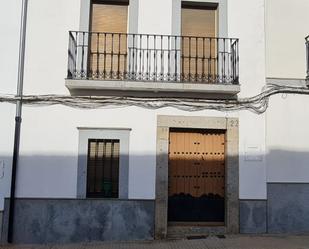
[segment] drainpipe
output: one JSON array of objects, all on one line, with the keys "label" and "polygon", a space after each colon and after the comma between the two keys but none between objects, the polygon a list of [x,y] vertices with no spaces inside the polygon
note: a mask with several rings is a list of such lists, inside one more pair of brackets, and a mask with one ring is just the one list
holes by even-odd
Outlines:
[{"label": "drainpipe", "polygon": [[13,231],[15,203],[15,198],[16,176],[19,156],[20,134],[21,123],[22,119],[22,101],[23,91],[24,69],[24,62],[25,48],[26,32],[27,10],[28,0],[23,0],[22,3],[21,24],[20,31],[19,58],[18,68],[17,91],[17,97],[21,97],[16,103],[15,129],[14,140],[13,158],[12,167],[11,185],[9,206],[9,210],[8,233],[8,243],[13,243]]}]

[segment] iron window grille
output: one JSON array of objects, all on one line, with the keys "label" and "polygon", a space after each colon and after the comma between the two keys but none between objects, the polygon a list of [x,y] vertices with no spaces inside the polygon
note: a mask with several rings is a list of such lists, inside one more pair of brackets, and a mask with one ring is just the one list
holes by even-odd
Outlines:
[{"label": "iron window grille", "polygon": [[87,198],[118,198],[119,188],[119,150],[120,142],[119,140],[101,139],[89,139],[88,142],[87,170]]},{"label": "iron window grille", "polygon": [[146,81],[177,82],[223,84],[239,84],[239,39],[229,38],[161,35],[116,33],[92,32],[70,31],[69,37],[68,60],[68,79],[107,80]]}]

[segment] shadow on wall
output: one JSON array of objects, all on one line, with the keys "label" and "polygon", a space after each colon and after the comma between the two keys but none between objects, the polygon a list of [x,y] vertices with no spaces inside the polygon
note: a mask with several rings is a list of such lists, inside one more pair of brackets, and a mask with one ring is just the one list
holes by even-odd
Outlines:
[{"label": "shadow on wall", "polygon": [[268,179],[271,179],[271,182],[302,182],[309,183],[309,145],[308,147],[308,151],[302,151],[280,150],[271,150],[266,156]]},{"label": "shadow on wall", "polygon": [[2,231],[3,217],[3,211],[0,211],[0,243],[1,245],[2,237]]},{"label": "shadow on wall", "polygon": [[[19,161],[17,185],[23,185],[17,187],[17,191],[23,192],[23,196],[36,197],[76,197],[77,170],[78,164],[78,156],[62,155],[55,155],[51,156],[45,155],[33,155],[31,156],[21,156]],[[268,173],[276,174],[283,178],[288,182],[309,182],[309,152],[302,152],[283,150],[271,150],[268,154],[264,156],[264,160],[266,159]],[[140,178],[136,180],[136,184],[140,182],[149,184],[148,178],[154,183],[155,175],[150,176],[146,173],[155,172],[155,161],[156,159],[154,155],[130,155],[130,176],[135,180],[135,175]],[[4,166],[0,170],[0,187],[4,186],[0,190],[0,196],[9,197],[9,188],[11,173],[11,157],[0,155],[0,162],[4,162]],[[204,167],[205,160],[210,162],[222,172],[222,168],[214,165],[222,163],[221,158],[216,164],[216,155],[201,155],[200,159],[193,159],[189,163],[191,154],[187,156],[186,162],[180,168],[191,165],[195,166],[196,173],[201,171]],[[253,162],[246,160],[251,155],[246,155],[246,157],[240,156],[238,161],[242,161],[242,165],[254,163],[262,163],[260,162]],[[212,171],[207,171],[216,173],[216,170]],[[252,155],[253,159],[257,155]],[[143,174],[146,179],[142,178]],[[2,209],[0,204],[0,210]]]},{"label": "shadow on wall", "polygon": [[[154,234],[154,200],[86,199],[88,200],[74,199],[76,195],[77,169],[77,156],[34,156],[21,156],[17,181],[19,186],[17,190],[23,193],[21,198],[16,201],[16,213],[14,227],[14,242],[19,243],[61,243],[103,240],[121,240],[152,239]],[[267,200],[256,203],[252,200],[240,200],[240,231],[246,233],[309,233],[309,181],[302,183],[292,183],[268,183]],[[183,154],[188,158],[184,159],[176,158],[170,167],[169,180],[169,194],[174,195],[188,194],[194,197],[204,195],[220,196],[224,195],[224,190],[220,189],[225,176],[221,154],[199,154]],[[308,173],[303,170],[309,170],[309,152],[273,150],[265,156],[270,169],[277,170],[280,176],[286,175],[286,179],[294,179],[293,175],[300,176]],[[131,185],[144,184],[149,179],[154,182],[155,175],[148,176],[146,172],[155,172],[152,168],[155,164],[153,155],[136,156],[130,154],[130,163],[139,161],[140,165],[130,165]],[[6,165],[4,178],[0,179],[0,184],[7,182],[10,166]],[[6,233],[7,214],[5,211],[4,218],[3,234]],[[1,195],[8,196],[9,185],[5,189],[1,189]],[[8,157],[0,156],[0,160],[10,161]],[[240,157],[239,160],[249,164],[244,157]],[[147,189],[154,189],[156,186],[147,186]],[[139,177],[145,177],[139,181],[135,174]],[[163,155],[166,159],[169,155]]]}]

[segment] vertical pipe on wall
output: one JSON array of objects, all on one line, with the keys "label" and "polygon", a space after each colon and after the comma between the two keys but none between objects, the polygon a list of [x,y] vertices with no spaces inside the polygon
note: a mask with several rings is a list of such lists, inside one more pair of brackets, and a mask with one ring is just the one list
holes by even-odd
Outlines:
[{"label": "vertical pipe on wall", "polygon": [[20,136],[20,132],[22,117],[21,119],[22,113],[22,101],[23,91],[24,69],[25,43],[26,37],[26,30],[27,12],[28,0],[23,0],[22,3],[21,21],[20,34],[19,55],[18,70],[17,91],[17,95],[20,99],[16,103],[15,129],[14,140],[13,160],[12,165],[11,189],[10,192],[9,213],[8,234],[8,243],[13,243],[13,226],[14,220],[15,198],[16,176],[18,163],[19,153]]}]

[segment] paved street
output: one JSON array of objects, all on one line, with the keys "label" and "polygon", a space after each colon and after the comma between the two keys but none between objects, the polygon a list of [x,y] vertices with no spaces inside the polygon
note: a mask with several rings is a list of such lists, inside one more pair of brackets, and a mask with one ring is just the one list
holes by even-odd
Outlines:
[{"label": "paved street", "polygon": [[73,249],[219,249],[223,248],[234,249],[245,249],[243,248],[252,249],[309,249],[309,236],[243,236],[240,235],[236,236],[227,236],[226,238],[208,237],[205,239],[183,240],[175,240],[140,242],[129,242],[113,243],[109,242],[101,243],[89,243],[65,245],[52,245],[36,246],[32,245],[4,246],[0,246],[1,249]]}]

